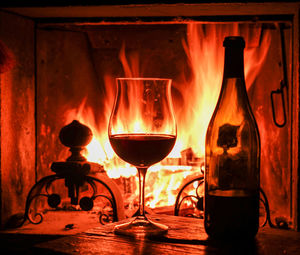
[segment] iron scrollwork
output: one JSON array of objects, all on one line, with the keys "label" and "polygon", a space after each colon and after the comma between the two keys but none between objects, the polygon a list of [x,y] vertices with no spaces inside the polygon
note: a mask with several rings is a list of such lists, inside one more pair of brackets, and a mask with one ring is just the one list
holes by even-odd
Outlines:
[{"label": "iron scrollwork", "polygon": [[[61,197],[59,194],[50,192],[50,188],[54,182],[61,179],[63,180],[68,191],[68,195],[71,205],[79,205],[82,210],[89,211],[93,209],[95,199],[100,198],[107,200],[100,213],[99,220],[101,224],[105,224],[109,222],[118,221],[117,206],[115,196],[109,185],[103,181],[90,175],[91,173],[91,162],[88,162],[81,152],[92,139],[93,134],[90,128],[82,124],[78,120],[74,120],[70,123],[62,128],[59,134],[59,138],[62,144],[70,148],[71,155],[66,161],[52,162],[51,169],[55,174],[47,176],[38,181],[31,189],[27,197],[26,201],[24,218],[20,224],[21,227],[27,219],[28,221],[34,224],[40,224],[43,220],[43,212],[36,212],[32,213],[31,205],[34,200],[39,197],[46,197],[49,207],[56,210],[61,203]],[[92,195],[80,197],[80,189],[87,183],[92,189]],[[97,184],[101,184],[109,192],[98,194],[97,192]],[[103,174],[105,173],[103,169]]]},{"label": "iron scrollwork", "polygon": [[[52,203],[52,198],[57,195],[51,194],[49,194],[49,188],[53,182],[59,179],[63,178],[56,175],[51,175],[43,178],[34,185],[31,189],[28,195],[26,201],[25,209],[24,222],[23,220],[22,225],[25,223],[26,219],[29,220],[30,223],[35,224],[40,224],[43,220],[43,213],[39,212],[35,212],[33,216],[32,214],[32,210],[30,209],[33,201],[38,197],[47,197],[49,206],[51,207],[55,204]],[[43,194],[43,189],[45,190]],[[37,220],[35,219],[38,218]]]},{"label": "iron scrollwork", "polygon": [[[183,185],[176,198],[175,206],[174,211],[175,216],[181,216],[190,217],[203,218],[204,212],[203,204],[204,198],[204,177],[205,176],[201,175],[189,181]],[[271,220],[270,213],[269,205],[266,194],[260,187],[260,227],[264,227],[268,223],[271,227],[275,227]],[[195,194],[189,194],[189,188],[192,184],[195,190]],[[184,203],[185,203],[185,207],[183,208]]]},{"label": "iron scrollwork", "polygon": [[[203,186],[204,180],[203,174],[202,176],[197,177],[189,181],[185,184],[183,185],[176,198],[174,212],[175,216],[179,216],[193,217],[202,218],[203,206],[203,191],[201,194],[200,190]],[[187,213],[180,213],[180,210],[183,204],[189,201],[190,206],[187,207],[191,209],[192,209],[193,213],[189,209]],[[195,190],[195,194],[189,194],[185,191],[187,191],[189,186],[193,185],[196,184],[193,188]],[[195,213],[195,211],[197,212],[199,213]]]},{"label": "iron scrollwork", "polygon": [[[26,201],[24,219],[21,224],[22,226],[26,220],[33,224],[40,224],[43,220],[43,212],[38,212],[37,210],[32,208],[33,203],[37,198],[46,197],[47,199],[48,206],[53,209],[57,209],[61,203],[61,197],[59,194],[50,192],[50,188],[55,181],[60,180],[65,180],[65,185],[68,190],[68,194],[72,205],[80,205],[81,210],[88,211],[92,210],[94,207],[94,202],[96,198],[106,199],[104,206],[99,213],[99,222],[104,225],[110,222],[118,221],[118,216],[117,211],[116,200],[113,192],[105,182],[88,174],[90,169],[86,167],[90,164],[86,162],[82,163],[76,162],[54,162],[51,167],[51,168],[56,174],[44,177],[33,186],[28,194]],[[85,184],[88,184],[92,189],[92,196],[85,196],[79,199],[79,188]],[[105,193],[98,194],[97,189],[97,184],[101,184],[107,192]],[[82,169],[86,169],[83,172]],[[39,206],[36,205],[35,208]]]}]

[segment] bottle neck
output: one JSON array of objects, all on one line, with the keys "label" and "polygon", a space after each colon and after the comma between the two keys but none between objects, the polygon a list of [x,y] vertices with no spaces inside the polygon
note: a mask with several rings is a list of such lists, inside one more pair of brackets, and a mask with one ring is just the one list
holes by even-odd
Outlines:
[{"label": "bottle neck", "polygon": [[223,78],[240,78],[244,79],[244,59],[243,48],[237,47],[226,47],[225,50],[225,54],[224,69]]}]

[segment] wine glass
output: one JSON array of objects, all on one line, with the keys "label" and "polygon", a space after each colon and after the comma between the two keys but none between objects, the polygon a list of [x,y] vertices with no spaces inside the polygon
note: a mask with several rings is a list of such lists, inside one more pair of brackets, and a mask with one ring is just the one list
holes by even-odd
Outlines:
[{"label": "wine glass", "polygon": [[145,214],[144,201],[144,190],[146,173],[149,167],[165,158],[171,151],[175,143],[177,133],[171,97],[171,79],[153,78],[117,78],[117,90],[114,104],[109,123],[108,132],[110,143],[115,152],[119,157],[137,168],[139,179],[139,208],[135,218],[130,222],[115,226],[114,233],[138,237],[144,237],[161,235],[167,233],[168,227],[162,224],[154,222],[147,218]]}]

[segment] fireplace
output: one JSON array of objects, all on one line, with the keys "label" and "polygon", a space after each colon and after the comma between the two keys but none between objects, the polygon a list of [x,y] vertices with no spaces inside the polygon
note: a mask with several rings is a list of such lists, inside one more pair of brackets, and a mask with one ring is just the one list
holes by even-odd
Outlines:
[{"label": "fireplace", "polygon": [[203,165],[205,131],[217,99],[221,83],[223,63],[222,41],[226,35],[241,35],[246,39],[245,64],[246,80],[249,98],[259,127],[262,147],[261,172],[261,186],[269,200],[272,219],[284,219],[292,229],[299,229],[299,115],[299,3],[249,3],[155,4],[144,5],[94,6],[51,6],[1,7],[0,39],[5,51],[12,54],[11,65],[6,64],[0,77],[1,91],[1,221],[2,227],[13,215],[24,211],[26,196],[32,186],[41,178],[51,174],[50,165],[54,161],[67,159],[69,151],[57,139],[61,128],[75,119],[91,127],[94,137],[85,155],[88,160],[102,165],[110,177],[121,187],[125,203],[134,199],[136,189],[134,169],[118,160],[108,145],[107,124],[114,97],[115,85],[114,78],[124,76],[160,77],[173,79],[173,97],[178,125],[178,142],[168,158],[149,172],[147,182],[154,189],[148,190],[148,207],[156,211],[160,207],[173,207],[179,188],[191,179],[200,176]]}]

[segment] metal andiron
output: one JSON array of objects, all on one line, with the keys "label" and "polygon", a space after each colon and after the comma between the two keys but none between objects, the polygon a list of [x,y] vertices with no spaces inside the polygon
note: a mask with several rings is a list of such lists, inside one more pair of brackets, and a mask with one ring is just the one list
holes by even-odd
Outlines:
[{"label": "metal andiron", "polygon": [[[203,203],[204,195],[204,173],[202,172],[199,176],[192,179],[188,181],[182,186],[177,195],[175,204],[174,209],[174,215],[179,216],[199,218],[203,219],[204,211]],[[275,217],[275,223],[273,223],[271,219],[269,203],[266,195],[262,188],[260,188],[260,211],[259,217],[260,215],[259,227],[264,227],[267,223],[271,227],[275,227],[285,229],[289,229],[288,223],[285,218],[281,217]],[[194,194],[190,194],[190,189],[194,189]]]},{"label": "metal andiron", "polygon": [[[50,187],[55,181],[63,179],[69,195],[71,205],[79,205],[82,210],[88,211],[93,209],[95,199],[100,197],[106,201],[105,206],[110,208],[104,212],[99,212],[99,220],[101,224],[105,224],[109,222],[118,221],[118,216],[117,212],[116,199],[108,184],[98,178],[91,176],[91,165],[81,153],[85,146],[89,144],[93,136],[91,130],[86,126],[82,124],[79,121],[75,120],[61,129],[59,136],[61,143],[70,148],[71,156],[66,161],[56,162],[52,162],[51,169],[55,174],[47,176],[38,181],[31,189],[27,197],[23,225],[26,220],[34,224],[40,224],[43,220],[43,214],[37,211],[33,213],[31,209],[32,202],[39,197],[46,197],[48,205],[53,209],[57,208],[61,203],[61,197],[59,194],[50,192]],[[92,195],[80,197],[80,188],[85,185],[89,185],[92,190]],[[97,189],[97,184],[101,184],[107,192],[98,194]]]}]

